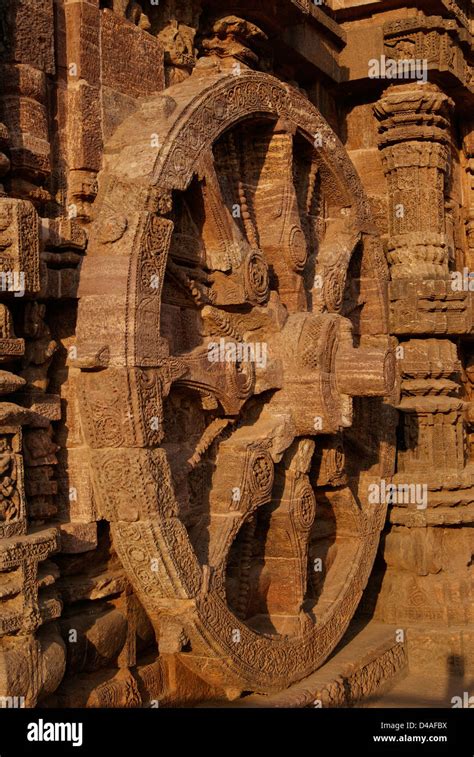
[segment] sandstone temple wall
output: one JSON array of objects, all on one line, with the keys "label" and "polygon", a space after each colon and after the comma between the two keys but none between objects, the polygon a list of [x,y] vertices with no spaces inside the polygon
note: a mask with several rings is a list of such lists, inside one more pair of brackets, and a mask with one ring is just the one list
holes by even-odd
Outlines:
[{"label": "sandstone temple wall", "polygon": [[[404,649],[393,657],[414,671],[432,667],[474,676],[474,87],[471,4],[466,0],[235,0],[0,0],[0,697],[23,697],[27,706],[176,706],[217,699],[236,702],[244,692],[276,696],[310,676],[347,643],[356,624],[386,626]],[[236,351],[241,344],[252,346],[250,361]],[[234,344],[234,357],[222,357],[227,344]]]}]

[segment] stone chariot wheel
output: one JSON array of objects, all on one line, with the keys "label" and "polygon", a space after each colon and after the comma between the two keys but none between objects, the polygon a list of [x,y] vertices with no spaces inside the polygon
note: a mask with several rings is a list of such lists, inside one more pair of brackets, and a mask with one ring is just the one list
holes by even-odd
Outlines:
[{"label": "stone chariot wheel", "polygon": [[81,279],[77,334],[77,391],[98,518],[110,521],[114,545],[131,582],[157,630],[160,652],[179,654],[183,663],[204,679],[229,691],[272,692],[307,676],[325,661],[345,632],[368,581],[385,517],[385,505],[368,504],[368,482],[393,472],[388,397],[393,391],[395,371],[387,335],[386,308],[387,271],[362,187],[342,144],[304,95],[272,77],[244,69],[238,76],[199,66],[190,78],[146,102],[116,130],[107,147]]}]

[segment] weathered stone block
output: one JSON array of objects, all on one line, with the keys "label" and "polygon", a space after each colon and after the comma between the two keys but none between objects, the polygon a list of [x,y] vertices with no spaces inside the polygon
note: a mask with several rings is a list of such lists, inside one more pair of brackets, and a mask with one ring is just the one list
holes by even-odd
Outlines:
[{"label": "weathered stone block", "polygon": [[55,72],[54,47],[53,0],[8,0],[2,3],[1,11],[5,12],[7,31],[7,47],[1,57],[12,62],[26,63],[51,75]]},{"label": "weathered stone block", "polygon": [[70,520],[76,522],[89,523],[97,518],[91,485],[91,477],[89,467],[89,456],[85,449],[72,447],[68,449],[61,449],[58,454],[58,478],[59,492],[58,496],[59,512],[59,517],[64,520]]},{"label": "weathered stone block", "polygon": [[69,87],[69,102],[70,114],[69,123],[70,135],[68,139],[68,145],[69,165],[71,169],[97,171],[100,167],[102,152],[102,141],[100,103],[100,90],[83,81],[79,82]]},{"label": "weathered stone block", "polygon": [[161,91],[164,87],[164,81],[163,48],[159,40],[146,32],[132,25],[114,13],[105,10],[101,17],[102,84],[122,94],[137,97],[148,95]]},{"label": "weathered stone block", "polygon": [[61,524],[59,528],[60,540],[60,548],[62,553],[67,554],[74,554],[91,551],[97,547],[97,523],[80,523],[72,522]]},{"label": "weathered stone block", "polygon": [[100,20],[101,16],[99,8],[95,5],[81,0],[75,2],[68,2],[65,7],[65,17],[67,37],[67,56],[68,78],[71,83],[75,81],[84,80],[94,86],[99,86],[100,80],[101,53],[100,48]]},{"label": "weathered stone block", "polygon": [[40,237],[39,220],[37,213],[31,203],[27,201],[0,198],[0,264],[4,280],[0,281],[1,289],[21,296],[39,291],[39,241]]}]

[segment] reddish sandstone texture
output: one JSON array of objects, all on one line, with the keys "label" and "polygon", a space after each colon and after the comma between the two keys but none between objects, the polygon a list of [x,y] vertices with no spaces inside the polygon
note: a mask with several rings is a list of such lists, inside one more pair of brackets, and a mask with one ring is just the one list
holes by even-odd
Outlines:
[{"label": "reddish sandstone texture", "polygon": [[473,591],[474,441],[474,278],[474,90],[470,4],[464,0],[369,2],[361,0],[244,0],[230,4],[215,0],[10,0],[0,3],[0,501],[0,697],[23,697],[27,706],[176,706],[206,701],[253,706],[351,705],[387,688],[395,674],[407,671],[416,681],[453,675],[462,683],[474,673]]}]

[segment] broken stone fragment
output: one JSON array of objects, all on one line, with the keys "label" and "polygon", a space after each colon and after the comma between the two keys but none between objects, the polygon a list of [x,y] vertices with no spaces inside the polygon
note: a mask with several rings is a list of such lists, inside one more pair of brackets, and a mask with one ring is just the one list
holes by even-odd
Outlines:
[{"label": "broken stone fragment", "polygon": [[8,426],[20,426],[29,425],[38,427],[47,427],[49,422],[48,419],[38,413],[32,411],[11,402],[2,402],[0,405],[0,424]]},{"label": "broken stone fragment", "polygon": [[3,395],[9,394],[19,390],[27,382],[22,378],[8,371],[0,370],[0,394]]}]

